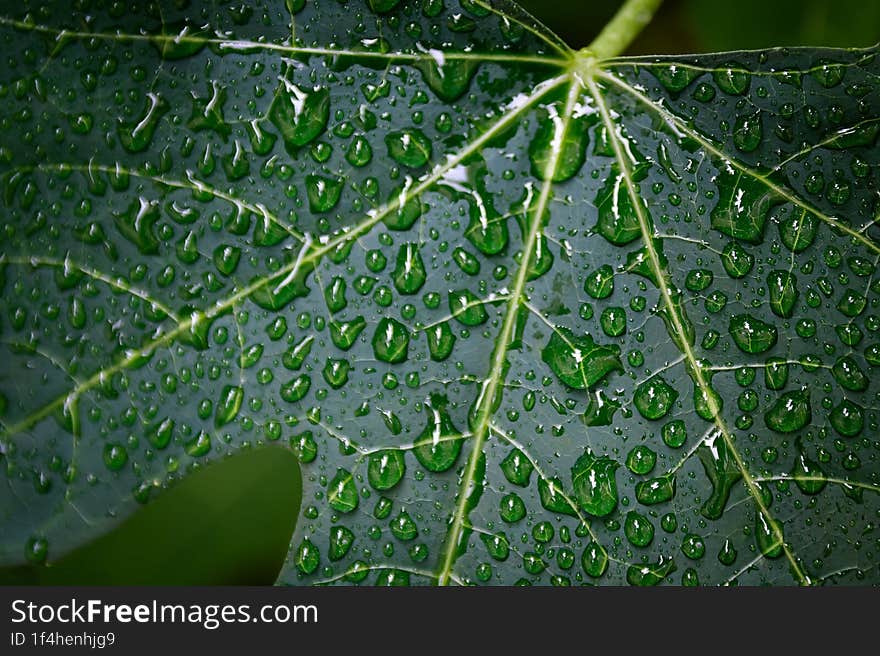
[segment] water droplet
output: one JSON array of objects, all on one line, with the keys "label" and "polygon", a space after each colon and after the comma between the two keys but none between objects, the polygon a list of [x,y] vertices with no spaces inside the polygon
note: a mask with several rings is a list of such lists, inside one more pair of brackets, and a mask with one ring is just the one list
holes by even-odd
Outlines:
[{"label": "water droplet", "polygon": [[763,512],[759,511],[756,514],[756,524],[755,528],[756,542],[761,552],[765,557],[773,559],[782,556],[784,552],[783,545],[777,537],[777,532],[781,534],[782,530],[782,524],[780,521],[767,518]]},{"label": "water droplet", "polygon": [[683,537],[681,548],[683,554],[688,558],[692,560],[699,560],[705,555],[705,544],[703,539],[698,535],[691,533]]},{"label": "water droplet", "polygon": [[318,549],[308,538],[304,538],[297,551],[295,561],[297,568],[301,573],[307,575],[313,573],[318,567],[320,563],[320,554]]},{"label": "water droplet", "polygon": [[426,329],[429,351],[432,360],[440,362],[448,358],[452,351],[456,340],[457,339],[446,321]]},{"label": "water droplet", "polygon": [[670,473],[659,477],[639,482],[636,486],[636,497],[639,502],[644,505],[654,505],[669,501],[674,497],[676,488],[676,479],[674,473]]},{"label": "water droplet", "polygon": [[801,453],[796,460],[792,470],[791,475],[794,479],[797,486],[804,494],[813,495],[817,494],[826,487],[827,481],[824,473],[818,464]]},{"label": "water droplet", "polygon": [[359,167],[363,167],[370,163],[372,156],[372,148],[366,138],[362,136],[357,136],[352,141],[346,152],[346,159],[352,166]]},{"label": "water droplet", "polygon": [[326,382],[334,389],[338,389],[344,386],[348,381],[351,364],[346,360],[328,358],[322,371],[322,374]]},{"label": "water droplet", "polygon": [[396,289],[402,294],[414,294],[424,285],[427,275],[420,253],[418,243],[405,243],[400,248],[398,252],[395,269],[392,275]]},{"label": "water droplet", "polygon": [[342,513],[348,513],[353,511],[359,506],[359,498],[356,485],[353,476],[347,469],[339,468],[336,474],[330,482],[328,486],[327,497],[329,505],[334,509]]},{"label": "water droplet", "polygon": [[366,327],[366,321],[363,316],[359,315],[350,321],[344,322],[331,321],[329,325],[330,330],[331,340],[336,347],[342,350],[347,350],[351,348],[361,333]]},{"label": "water droplet", "polygon": [[780,433],[791,433],[799,430],[811,422],[812,417],[809,390],[803,389],[784,393],[764,415],[766,425],[771,429]]},{"label": "water droplet", "polygon": [[48,555],[49,543],[45,537],[39,536],[32,536],[25,542],[24,555],[26,560],[31,563],[37,564],[45,562]]},{"label": "water droplet", "polygon": [[603,265],[588,275],[584,285],[584,291],[595,299],[603,299],[608,297],[612,294],[614,287],[614,273],[612,268],[608,265]]},{"label": "water droplet", "polygon": [[697,448],[697,454],[712,485],[712,493],[702,506],[701,511],[702,515],[710,519],[717,519],[721,517],[724,511],[733,487],[742,477],[742,473],[728,450],[726,442],[719,435],[715,435]]},{"label": "water droplet", "polygon": [[765,363],[764,374],[765,372],[765,385],[768,389],[775,390],[783,389],[786,385],[788,380],[789,367],[787,361],[782,358],[768,358]]},{"label": "water droplet", "polygon": [[575,176],[584,164],[588,142],[588,131],[589,123],[586,117],[571,118],[566,125],[560,115],[561,107],[558,103],[546,107],[541,113],[537,130],[529,146],[529,154],[532,174],[543,181],[549,178],[554,182],[563,182]]},{"label": "water droplet", "polygon": [[430,398],[430,403],[425,403],[425,409],[428,416],[428,421],[426,426],[415,443],[414,454],[421,464],[430,471],[439,472],[448,470],[455,464],[462,447],[462,436],[459,430],[453,425],[451,417],[446,409],[447,402],[445,398],[433,393]]},{"label": "water droplet", "polygon": [[409,332],[405,326],[397,320],[385,317],[378,324],[372,340],[373,351],[377,360],[390,363],[401,363],[407,360],[410,339]]},{"label": "water droplet", "polygon": [[502,520],[510,524],[515,523],[523,519],[526,514],[526,508],[522,499],[516,493],[511,493],[506,495],[501,499],[499,513]]},{"label": "water droplet", "polygon": [[416,65],[431,90],[444,102],[453,102],[462,96],[467,90],[479,64],[478,60],[471,58],[457,58],[453,56],[445,56],[436,58],[422,60]]},{"label": "water droplet", "polygon": [[679,448],[687,441],[687,431],[686,426],[683,420],[677,419],[669,422],[664,425],[661,432],[663,441],[665,444],[673,448]]},{"label": "water droplet", "polygon": [[867,302],[866,298],[862,294],[855,290],[851,289],[847,289],[844,293],[837,305],[837,309],[847,317],[854,318],[860,315],[865,309]]},{"label": "water droplet", "polygon": [[418,529],[415,523],[406,511],[401,511],[395,519],[391,521],[390,526],[391,533],[398,539],[402,541],[410,541],[414,539],[418,536]]},{"label": "water droplet", "polygon": [[600,325],[605,334],[610,337],[618,337],[626,332],[626,314],[624,309],[619,307],[609,307],[604,309],[600,317]]},{"label": "water droplet", "polygon": [[172,438],[175,425],[175,420],[166,418],[146,428],[145,433],[147,439],[152,446],[157,449],[163,449],[167,447]]},{"label": "water droplet", "polygon": [[581,563],[584,570],[591,578],[600,578],[608,568],[608,556],[606,551],[595,541],[591,541],[587,546],[582,554]]},{"label": "water droplet", "polygon": [[108,470],[113,471],[118,471],[122,469],[128,461],[128,453],[123,445],[114,443],[109,443],[104,446],[103,453],[103,461]]},{"label": "water droplet", "polygon": [[761,142],[763,135],[761,118],[762,114],[761,109],[753,113],[745,115],[741,115],[736,118],[733,134],[733,140],[736,147],[743,152],[751,152],[757,149]]},{"label": "water droplet", "polygon": [[624,524],[624,533],[629,542],[637,547],[646,547],[653,541],[654,533],[654,527],[648,518],[634,511],[629,511],[626,516]]},{"label": "water droplet", "polygon": [[508,481],[512,484],[524,487],[528,487],[531,474],[534,468],[530,460],[526,457],[524,453],[518,449],[514,448],[504,459],[500,464],[501,469]]},{"label": "water droplet", "polygon": [[335,276],[327,286],[324,291],[325,301],[330,312],[335,313],[339,312],[347,306],[346,291],[347,286],[345,280],[341,277]]},{"label": "water droplet", "polygon": [[838,85],[842,80],[845,74],[845,70],[844,66],[830,62],[826,60],[820,60],[817,64],[812,67],[811,72],[812,77],[818,81],[824,88],[831,88]]},{"label": "water droplet", "polygon": [[637,586],[653,586],[658,584],[675,571],[676,567],[672,559],[661,556],[656,563],[632,565],[627,569],[627,581],[630,585]]},{"label": "water droplet", "polygon": [[745,313],[731,317],[729,331],[735,343],[744,353],[753,354],[765,352],[774,346],[777,341],[777,329],[772,325]]},{"label": "water droplet", "polygon": [[739,279],[744,277],[749,274],[754,265],[754,257],[737,242],[730,242],[725,248],[722,254],[722,263],[726,272],[734,279]]},{"label": "water droplet", "polygon": [[336,561],[340,560],[346,556],[350,550],[355,540],[355,535],[349,528],[342,526],[336,526],[330,529],[328,556],[331,561]]},{"label": "water droplet", "polygon": [[330,211],[338,204],[344,184],[343,178],[332,178],[311,174],[306,177],[306,188],[310,210],[314,213],[321,213]]},{"label": "water droplet", "polygon": [[861,406],[849,400],[843,399],[832,411],[829,416],[829,420],[834,430],[844,437],[853,437],[858,435],[862,432],[864,425],[864,411]]},{"label": "water droplet", "polygon": [[767,285],[769,292],[769,300],[772,311],[778,316],[787,318],[793,315],[795,305],[799,295],[796,276],[787,271],[779,270],[775,270],[767,275]]},{"label": "water droplet", "polygon": [[869,384],[869,380],[852,356],[843,356],[836,361],[832,368],[832,373],[836,381],[843,387],[848,390],[859,392],[866,390]]},{"label": "water droplet", "polygon": [[649,473],[654,467],[656,463],[656,455],[651,449],[644,445],[639,445],[630,450],[627,456],[626,463],[627,468],[633,473],[639,475],[643,475]]},{"label": "water droplet", "polygon": [[326,128],[330,113],[330,93],[328,89],[321,88],[305,91],[284,80],[275,96],[269,111],[270,120],[280,132],[283,140],[289,148],[296,149],[306,145],[319,136]]},{"label": "water droplet", "polygon": [[311,431],[303,431],[305,432],[290,438],[290,446],[300,462],[306,464],[314,461],[317,456],[317,445]]},{"label": "water droplet", "polygon": [[749,88],[750,84],[750,74],[740,65],[736,63],[728,63],[725,68],[720,68],[713,71],[713,79],[718,88],[724,92],[731,95],[744,95]]},{"label": "water droplet", "polygon": [[215,426],[219,428],[233,421],[238,414],[240,410],[244,396],[244,391],[242,387],[227,385],[223,389],[216,407],[215,422]]},{"label": "water droplet", "polygon": [[634,393],[633,400],[635,405],[639,412],[645,419],[654,420],[660,419],[670,412],[678,396],[678,392],[672,387],[660,376],[654,376],[640,385]]},{"label": "water droplet", "polygon": [[566,328],[561,327],[554,330],[548,343],[541,352],[542,359],[550,368],[563,384],[576,389],[589,389],[613,371],[625,372],[620,358],[620,349],[615,345],[598,345],[588,333],[579,338]]},{"label": "water droplet", "polygon": [[385,136],[385,142],[388,150],[388,154],[393,160],[402,165],[411,168],[419,168],[425,166],[431,159],[433,150],[431,142],[422,131],[415,129],[391,132]]},{"label": "water droplet", "polygon": [[595,426],[607,426],[612,424],[614,413],[622,407],[621,403],[610,398],[602,390],[598,390],[590,394],[588,405],[586,410],[582,416],[582,420],[586,426],[590,427]]},{"label": "water droplet", "polygon": [[160,95],[153,93],[148,93],[144,110],[139,117],[131,122],[120,122],[118,126],[118,135],[123,146],[127,151],[135,153],[144,151],[149,145],[163,115],[168,112],[170,108],[168,102]]},{"label": "water droplet", "polygon": [[461,247],[457,247],[453,253],[453,259],[462,271],[469,275],[477,275],[480,270],[480,263],[476,257]]},{"label": "water droplet", "polygon": [[[595,202],[599,214],[595,230],[612,244],[620,246],[627,244],[642,236],[641,229],[637,212],[633,204],[622,173],[618,169],[617,165],[613,165],[611,175],[607,178],[603,187],[597,195]],[[647,217],[648,209],[643,208],[643,211]]]},{"label": "water droplet", "polygon": [[580,507],[588,513],[596,517],[603,517],[609,514],[617,507],[618,497],[615,473],[620,464],[606,456],[594,456],[590,451],[585,451],[572,466],[571,473],[574,495]]},{"label": "water droplet", "polygon": [[307,374],[303,374],[293,379],[281,387],[280,394],[281,398],[287,402],[292,403],[296,402],[305,397],[309,390],[311,385],[311,379]]},{"label": "water droplet", "polygon": [[682,91],[695,79],[701,74],[701,71],[687,66],[673,64],[671,65],[660,65],[652,66],[649,70],[654,75],[667,91],[674,93],[678,93]]},{"label": "water droplet", "polygon": [[779,234],[782,242],[791,252],[800,253],[807,249],[815,240],[820,223],[815,214],[803,210],[797,213],[789,215],[779,223]]},{"label": "water droplet", "polygon": [[538,480],[538,488],[540,500],[543,507],[553,513],[574,516],[578,515],[563,493],[563,486],[559,478],[555,477],[549,480],[541,476]]},{"label": "water droplet", "polygon": [[696,292],[701,292],[711,286],[714,277],[711,271],[704,269],[695,269],[688,272],[685,282],[685,286],[689,291]]},{"label": "water droplet", "polygon": [[368,479],[372,487],[377,490],[383,491],[391,489],[397,485],[402,479],[406,469],[404,455],[402,451],[395,449],[390,449],[374,453],[369,456],[368,471]]},{"label": "water droplet", "polygon": [[214,249],[213,258],[214,264],[220,273],[225,276],[229,276],[234,273],[239,263],[241,255],[241,249],[237,247],[229,245],[221,245]]},{"label": "water droplet", "polygon": [[455,318],[462,324],[469,327],[473,327],[485,323],[488,319],[488,314],[483,304],[477,296],[467,289],[450,291],[448,297],[450,311]]},{"label": "water droplet", "polygon": [[725,538],[724,542],[718,554],[718,559],[720,563],[726,566],[730,566],[737,560],[737,551],[733,544],[729,538]]}]

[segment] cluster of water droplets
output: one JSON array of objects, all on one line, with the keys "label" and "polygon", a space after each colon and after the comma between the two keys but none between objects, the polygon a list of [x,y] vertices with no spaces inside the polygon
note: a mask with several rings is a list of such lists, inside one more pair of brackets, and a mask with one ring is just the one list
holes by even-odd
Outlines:
[{"label": "cluster of water droplets", "polygon": [[10,530],[0,556],[41,562],[86,538],[86,526],[109,524],[194,467],[237,449],[278,442],[295,451],[303,467],[306,491],[283,582],[654,583],[786,582],[841,571],[869,575],[876,554],[877,424],[871,369],[880,364],[876,239],[878,101],[873,54],[851,53],[839,62],[808,51],[637,63],[597,73],[598,99],[566,73],[561,53],[527,21],[475,2],[292,0],[221,8],[199,4],[160,14],[128,14],[124,2],[68,22],[50,7],[3,19],[3,36],[11,53],[0,86],[0,169],[5,203],[0,271],[0,335],[8,364],[0,381],[1,459],[9,486],[1,504]]}]

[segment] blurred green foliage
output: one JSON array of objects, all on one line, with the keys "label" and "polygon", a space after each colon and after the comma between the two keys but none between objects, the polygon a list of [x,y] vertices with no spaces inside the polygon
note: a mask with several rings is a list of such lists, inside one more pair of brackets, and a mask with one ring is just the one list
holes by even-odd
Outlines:
[{"label": "blurred green foliage", "polygon": [[[674,54],[803,45],[839,47],[869,46],[880,42],[880,0],[736,0],[732,2],[717,0],[665,0],[651,25],[639,36],[630,49],[630,54]],[[586,47],[622,3],[618,0],[518,0],[520,4],[575,48]]]},{"label": "blurred green foliage", "polygon": [[871,46],[880,42],[880,2],[876,0],[741,0],[729,4],[712,0],[689,0],[678,3],[687,23],[694,34],[699,48],[705,51],[762,48],[776,46],[819,46],[840,47]]},{"label": "blurred green foliage", "polygon": [[301,480],[296,457],[288,450],[276,447],[265,447],[241,453],[193,472],[104,536],[62,557],[46,566],[25,566],[0,570],[0,584],[89,585],[267,585],[273,583],[283,562],[299,511],[301,495]]}]

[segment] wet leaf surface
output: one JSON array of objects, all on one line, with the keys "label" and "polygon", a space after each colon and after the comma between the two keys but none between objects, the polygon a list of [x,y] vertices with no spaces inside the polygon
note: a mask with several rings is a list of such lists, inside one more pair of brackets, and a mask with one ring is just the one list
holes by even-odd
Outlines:
[{"label": "wet leaf surface", "polygon": [[0,22],[6,62],[0,74],[0,172],[4,204],[0,248],[0,432],[2,561],[49,561],[99,534],[195,467],[250,445],[280,441],[296,453],[303,470],[303,506],[280,583],[784,584],[877,581],[878,454],[875,367],[880,366],[878,257],[880,70],[876,51],[796,49],[672,58],[598,60],[573,52],[511,4],[473,0],[309,2],[71,7],[61,2],[6,9]]}]

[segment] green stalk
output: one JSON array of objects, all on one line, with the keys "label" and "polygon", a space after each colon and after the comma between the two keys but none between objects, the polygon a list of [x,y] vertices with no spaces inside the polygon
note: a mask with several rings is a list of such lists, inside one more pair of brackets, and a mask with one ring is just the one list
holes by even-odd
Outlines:
[{"label": "green stalk", "polygon": [[584,51],[597,59],[606,59],[615,57],[622,54],[639,33],[650,23],[662,0],[627,0],[596,38]]}]

